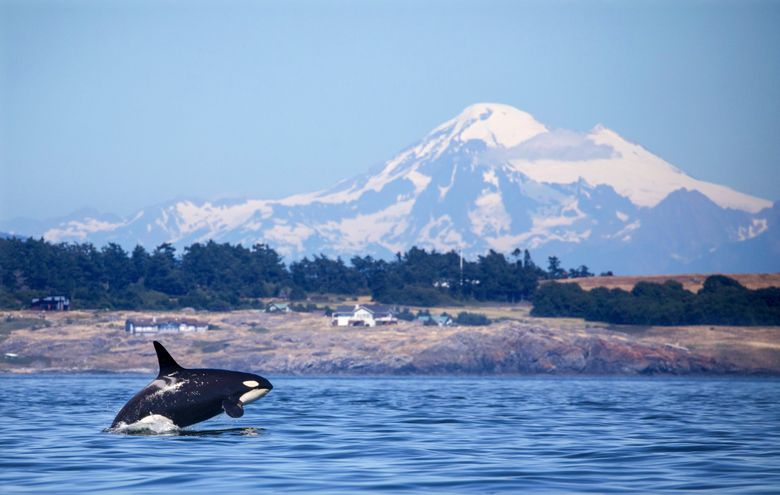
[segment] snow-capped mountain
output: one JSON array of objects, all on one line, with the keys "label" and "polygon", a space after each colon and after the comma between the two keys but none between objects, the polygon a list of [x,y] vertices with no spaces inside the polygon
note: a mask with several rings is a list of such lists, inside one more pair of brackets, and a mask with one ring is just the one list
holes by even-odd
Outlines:
[{"label": "snow-capped mountain", "polygon": [[[524,112],[502,104],[476,104],[431,131],[424,139],[393,157],[377,172],[344,181],[327,190],[275,200],[220,202],[178,201],[142,210],[128,218],[84,214],[37,225],[10,223],[0,226],[1,230],[42,236],[53,241],[117,242],[126,246],[141,244],[150,248],[167,241],[181,247],[211,239],[223,242],[266,243],[291,258],[320,252],[332,255],[370,254],[385,257],[414,245],[439,250],[461,250],[468,255],[482,254],[489,249],[504,252],[527,247],[540,264],[547,255],[559,255],[567,266],[585,264],[597,270],[611,269],[621,273],[677,272],[691,270],[780,270],[780,246],[776,243],[779,205],[692,177],[657,156],[600,125],[585,133],[549,128]],[[732,260],[723,268],[724,259]]]}]

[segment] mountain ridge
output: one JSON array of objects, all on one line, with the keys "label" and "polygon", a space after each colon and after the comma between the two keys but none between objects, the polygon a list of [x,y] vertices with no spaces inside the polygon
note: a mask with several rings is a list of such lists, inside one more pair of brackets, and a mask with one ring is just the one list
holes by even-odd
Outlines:
[{"label": "mountain ridge", "polygon": [[[480,102],[469,107],[390,159],[374,172],[344,180],[327,189],[274,200],[253,199],[217,202],[181,200],[143,209],[124,219],[108,215],[77,216],[50,223],[41,222],[26,233],[58,241],[117,242],[128,247],[138,243],[149,248],[167,241],[180,247],[209,240],[247,244],[267,243],[291,259],[320,252],[331,255],[369,254],[386,258],[413,245],[442,251],[459,250],[473,256],[491,249],[504,252],[527,247],[537,256],[557,255],[571,257],[571,262],[628,273],[666,269],[678,274],[692,264],[701,265],[722,247],[730,246],[732,260],[743,255],[773,257],[776,243],[744,242],[767,234],[774,206],[769,202],[720,185],[694,179],[678,168],[600,124],[585,133],[547,127],[527,113],[507,105]],[[778,271],[778,262],[769,259],[759,266]],[[2,231],[19,230],[0,223]]]}]

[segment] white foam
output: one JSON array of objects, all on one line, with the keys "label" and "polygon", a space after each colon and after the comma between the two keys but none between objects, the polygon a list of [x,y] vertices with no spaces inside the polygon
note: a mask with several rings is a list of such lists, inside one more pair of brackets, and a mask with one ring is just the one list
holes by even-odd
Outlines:
[{"label": "white foam", "polygon": [[171,421],[173,420],[161,415],[153,414],[143,418],[136,422],[129,424],[121,422],[115,427],[108,430],[115,433],[135,434],[133,433],[144,433],[161,434],[177,432],[181,429]]}]

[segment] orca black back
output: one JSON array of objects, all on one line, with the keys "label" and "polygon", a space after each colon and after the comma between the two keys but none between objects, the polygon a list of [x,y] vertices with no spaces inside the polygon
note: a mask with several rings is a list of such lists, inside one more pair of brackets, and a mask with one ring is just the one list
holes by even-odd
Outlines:
[{"label": "orca black back", "polygon": [[183,370],[183,369],[174,359],[161,343],[157,341],[153,341],[154,346],[158,360],[159,372],[158,377],[171,374],[171,373]]},{"label": "orca black back", "polygon": [[112,428],[124,425],[130,425],[150,416],[160,416],[166,418],[179,427],[185,427],[209,419],[223,412],[234,418],[244,415],[244,405],[255,401],[267,394],[273,387],[267,379],[255,374],[215,369],[188,369],[179,365],[161,343],[154,341],[154,347],[158,358],[159,372],[154,380],[127,402],[117,415],[112,424]]}]

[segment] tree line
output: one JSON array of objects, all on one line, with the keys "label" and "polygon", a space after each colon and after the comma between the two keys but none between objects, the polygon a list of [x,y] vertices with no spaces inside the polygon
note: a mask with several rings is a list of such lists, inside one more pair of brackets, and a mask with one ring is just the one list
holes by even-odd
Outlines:
[{"label": "tree line", "polygon": [[286,264],[275,250],[263,243],[248,247],[210,241],[189,245],[179,255],[171,244],[163,243],[150,252],[138,245],[130,253],[117,244],[111,243],[99,249],[89,243],[53,243],[40,239],[0,238],[0,307],[8,309],[27,307],[32,298],[63,294],[70,298],[72,308],[141,309],[172,309],[186,307],[213,310],[223,310],[261,306],[260,298],[279,297],[299,302],[316,293],[352,296],[369,295],[377,302],[401,305],[432,306],[472,301],[518,302],[532,297],[540,279],[591,275],[586,266],[564,271],[556,257],[549,258],[549,270],[544,270],[534,263],[529,252],[517,249],[509,256],[492,251],[473,260],[464,259],[454,251],[443,253],[414,247],[390,260],[376,259],[370,256],[354,256],[349,262],[320,254]]},{"label": "tree line", "polygon": [[431,306],[456,305],[468,302],[533,302],[532,315],[576,317],[619,324],[672,325],[717,324],[746,325],[780,325],[780,288],[749,290],[734,280],[721,275],[708,277],[697,294],[686,290],[677,282],[654,283],[640,282],[631,290],[597,288],[586,292],[575,283],[556,283],[557,279],[593,276],[586,266],[564,270],[558,257],[549,257],[546,270],[535,264],[527,250],[515,249],[509,256],[492,251],[469,261],[453,251],[442,253],[414,247],[388,260],[356,255],[347,262],[320,254],[285,264],[282,257],[268,245],[258,244],[250,247],[212,242],[191,244],[179,255],[171,244],[163,243],[150,252],[138,245],[129,253],[113,242],[99,249],[89,243],[53,243],[40,239],[0,238],[0,309],[28,308],[32,298],[63,294],[71,299],[71,308],[146,310],[186,308],[221,310],[264,307],[261,298],[283,298],[300,302],[317,293],[347,296],[369,295],[377,302],[401,306]]},{"label": "tree line", "polygon": [[663,283],[638,282],[630,292],[620,289],[595,288],[587,292],[575,283],[546,283],[539,287],[534,295],[534,304],[531,314],[537,316],[560,317],[579,317],[589,320],[616,324],[649,325],[780,325],[780,288],[774,287],[751,290],[741,285],[737,280],[721,275],[714,275],[706,278],[702,288],[696,293],[687,290],[677,281],[667,281]]}]

